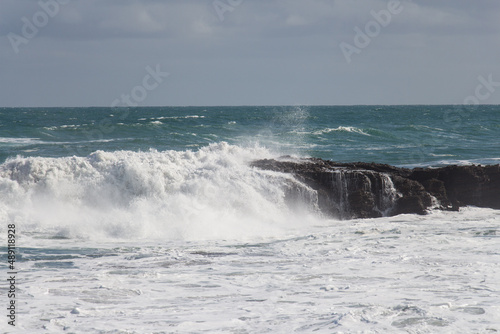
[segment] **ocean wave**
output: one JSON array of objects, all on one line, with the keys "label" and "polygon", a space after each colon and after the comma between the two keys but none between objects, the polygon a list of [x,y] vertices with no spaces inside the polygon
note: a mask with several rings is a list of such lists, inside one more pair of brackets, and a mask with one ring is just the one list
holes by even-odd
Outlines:
[{"label": "ocean wave", "polygon": [[22,145],[20,146],[42,143],[42,141],[38,138],[16,138],[4,137],[0,137],[0,144],[6,144],[15,146]]},{"label": "ocean wave", "polygon": [[[42,145],[73,145],[77,144],[98,143],[106,143],[118,141],[122,141],[131,140],[135,138],[128,138],[106,139],[85,140],[81,141],[49,141],[30,138],[31,140],[26,140],[29,138],[0,138],[0,144],[3,143],[11,144],[15,146],[22,146],[35,145],[39,146]],[[17,140],[10,140],[2,141],[2,139],[19,139]]]},{"label": "ocean wave", "polygon": [[52,131],[60,129],[77,129],[82,127],[89,126],[89,124],[67,124],[58,126],[43,127],[44,130]]},{"label": "ocean wave", "polygon": [[[416,164],[417,163],[411,164],[403,164],[399,167],[413,168],[418,167],[440,167],[452,165],[464,166],[471,165],[494,165],[500,163],[500,158],[480,158],[476,159],[445,159],[434,161],[420,163]],[[438,157],[445,157],[449,156],[452,157],[457,155],[452,155],[444,154],[440,155],[436,154],[431,154],[431,156]]]},{"label": "ocean wave", "polygon": [[44,232],[52,237],[56,236],[68,238],[129,238],[196,239],[262,237],[288,232],[295,226],[301,226],[304,220],[285,199],[287,186],[302,188],[307,208],[303,210],[306,215],[315,211],[315,192],[289,175],[256,169],[249,166],[248,162],[258,158],[272,157],[271,152],[259,147],[245,148],[224,143],[208,145],[196,151],[150,151],[146,152],[118,151],[111,152],[97,151],[86,157],[63,157],[59,158],[25,157],[10,158],[0,166],[0,221],[15,222],[25,231],[31,230]]},{"label": "ocean wave", "polygon": [[150,118],[152,120],[157,119],[155,120],[172,119],[182,119],[199,118],[205,118],[205,116],[201,115],[188,115],[184,116],[165,116]]},{"label": "ocean wave", "polygon": [[345,132],[356,133],[367,136],[371,136],[371,135],[356,127],[346,126],[340,126],[336,128],[327,128],[320,130],[314,131],[313,134],[318,135],[320,135],[332,132]]}]

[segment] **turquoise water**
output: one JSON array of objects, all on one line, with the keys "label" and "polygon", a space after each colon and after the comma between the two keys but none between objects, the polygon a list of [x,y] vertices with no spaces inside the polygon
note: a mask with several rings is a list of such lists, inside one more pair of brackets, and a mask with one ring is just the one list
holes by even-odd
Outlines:
[{"label": "turquoise water", "polygon": [[339,161],[369,161],[399,165],[436,165],[452,163],[496,163],[500,157],[500,106],[480,106],[468,108],[461,106],[269,106],[253,107],[149,107],[127,108],[0,108],[0,162],[17,155],[46,157],[85,156],[98,150],[110,151],[125,150],[196,150],[211,143],[224,142],[245,147],[259,145],[281,154],[317,157]]}]

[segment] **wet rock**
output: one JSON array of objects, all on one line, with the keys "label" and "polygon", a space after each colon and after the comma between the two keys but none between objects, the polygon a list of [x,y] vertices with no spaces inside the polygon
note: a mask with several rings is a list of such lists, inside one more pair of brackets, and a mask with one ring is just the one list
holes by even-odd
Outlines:
[{"label": "wet rock", "polygon": [[[313,158],[296,160],[279,160],[267,159],[254,161],[251,165],[257,168],[293,174],[297,180],[314,189],[317,194],[317,205],[325,215],[342,219],[388,216],[405,213],[424,214],[434,205],[443,210],[456,210],[460,207],[468,205],[500,209],[500,165],[484,166],[448,166],[440,168],[424,168],[406,169],[383,164],[357,162],[353,163],[339,163]],[[287,196],[291,198],[300,198],[291,187]]]}]

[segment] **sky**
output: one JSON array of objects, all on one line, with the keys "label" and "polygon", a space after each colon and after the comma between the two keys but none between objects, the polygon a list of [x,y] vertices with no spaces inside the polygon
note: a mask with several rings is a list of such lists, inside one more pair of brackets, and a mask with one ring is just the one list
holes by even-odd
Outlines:
[{"label": "sky", "polygon": [[159,0],[0,0],[0,107],[147,106],[272,105],[447,104],[475,103],[500,104],[500,1],[494,0]]}]

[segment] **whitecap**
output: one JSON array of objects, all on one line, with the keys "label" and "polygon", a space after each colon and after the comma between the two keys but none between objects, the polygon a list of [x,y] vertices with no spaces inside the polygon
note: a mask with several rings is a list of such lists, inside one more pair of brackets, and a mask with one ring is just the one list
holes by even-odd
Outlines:
[{"label": "whitecap", "polygon": [[4,137],[0,137],[0,143],[15,145],[15,146],[20,145],[24,145],[37,144],[43,142],[38,138],[16,138]]},{"label": "whitecap", "polygon": [[336,128],[327,128],[320,130],[314,131],[313,134],[318,135],[320,135],[332,132],[345,132],[356,133],[361,134],[367,136],[371,136],[371,135],[358,128],[349,126],[340,126]]}]

